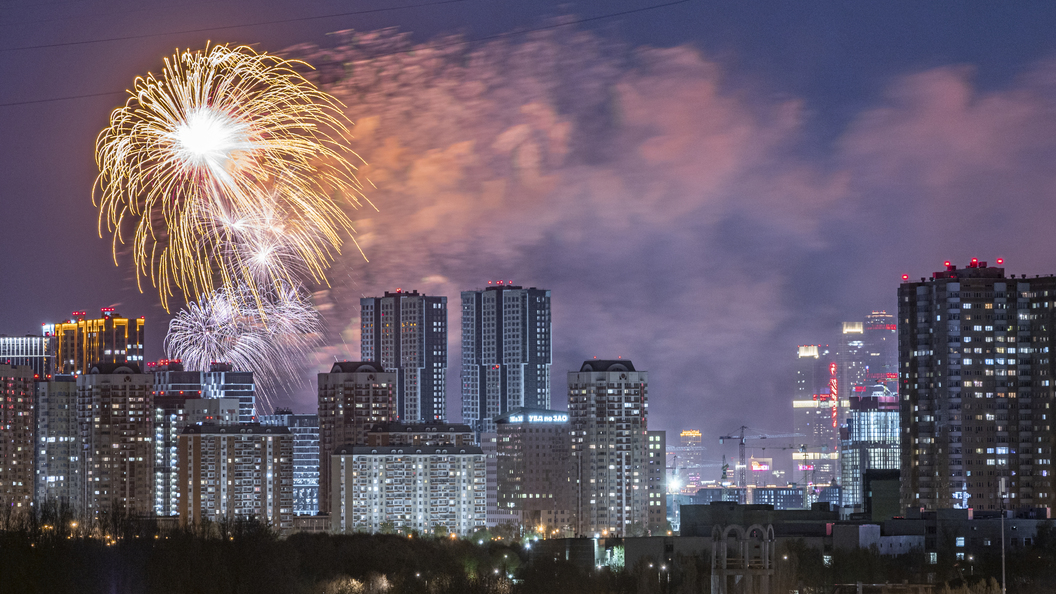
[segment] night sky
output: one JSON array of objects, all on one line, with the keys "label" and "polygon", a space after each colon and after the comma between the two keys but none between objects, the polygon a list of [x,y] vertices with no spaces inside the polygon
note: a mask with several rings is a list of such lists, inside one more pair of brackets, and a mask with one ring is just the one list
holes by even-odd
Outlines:
[{"label": "night sky", "polygon": [[[313,63],[317,81],[345,102],[356,125],[354,148],[369,163],[363,170],[379,188],[369,196],[378,207],[351,212],[370,264],[349,248],[331,270],[332,288],[318,287],[314,298],[327,319],[330,345],[316,353],[304,376],[325,370],[327,360],[358,357],[358,298],[401,287],[450,297],[450,417],[458,419],[458,292],[499,278],[554,291],[554,407],[565,407],[565,374],[587,358],[624,356],[650,373],[650,428],[704,430],[706,442],[743,424],[766,432],[791,432],[791,369],[797,345],[834,341],[841,321],[857,321],[874,309],[893,310],[900,275],[927,276],[947,261],[1005,259],[1009,273],[1053,274],[1056,215],[1056,3],[1038,2],[952,4],[936,2],[689,2],[607,18],[594,18],[651,5],[641,0],[590,2],[470,0],[366,13],[394,3],[283,2],[26,2],[0,0],[0,280],[0,334],[38,333],[42,322],[64,320],[72,310],[114,306],[127,317],[147,316],[148,359],[159,359],[167,316],[150,286],[140,295],[126,255],[115,268],[108,240],[98,238],[92,195],[95,139],[136,75],[158,70],[173,49],[239,42]],[[312,389],[307,386],[286,398],[299,411],[314,409]],[[721,456],[717,442],[705,457]]]}]

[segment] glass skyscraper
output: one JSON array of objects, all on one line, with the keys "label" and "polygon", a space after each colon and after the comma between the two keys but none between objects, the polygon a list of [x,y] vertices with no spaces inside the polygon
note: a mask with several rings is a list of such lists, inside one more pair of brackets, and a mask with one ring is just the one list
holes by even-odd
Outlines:
[{"label": "glass skyscraper", "polygon": [[860,392],[850,397],[846,425],[841,431],[842,506],[862,505],[864,501],[863,480],[866,470],[897,470],[900,466],[900,432],[898,395],[892,393],[883,384],[877,384],[871,390]]}]

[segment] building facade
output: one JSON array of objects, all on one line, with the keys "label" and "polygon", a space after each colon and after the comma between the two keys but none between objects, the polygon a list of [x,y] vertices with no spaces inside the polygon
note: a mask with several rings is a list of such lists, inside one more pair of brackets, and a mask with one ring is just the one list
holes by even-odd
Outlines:
[{"label": "building facade", "polygon": [[60,323],[43,325],[44,337],[54,337],[55,359],[54,373],[81,375],[88,373],[95,364],[107,364],[130,363],[142,367],[144,363],[144,334],[145,318],[129,319],[116,314],[113,308],[101,308],[101,318],[89,319],[85,311],[73,312],[72,318]]},{"label": "building facade", "polygon": [[219,374],[222,379],[225,372],[186,371],[179,360],[162,360],[155,363],[148,363],[148,369],[153,376],[154,464],[154,510],[158,516],[176,516],[179,511],[179,494],[178,471],[179,467],[178,444],[179,436],[185,427],[196,424],[238,424],[245,413],[245,402],[239,400],[238,396],[243,395],[242,384],[237,383],[229,398],[223,384],[212,383],[210,391],[206,376]]},{"label": "building facade", "polygon": [[898,470],[900,465],[900,445],[899,404],[897,394],[893,394],[882,384],[877,384],[869,393],[863,391],[851,396],[846,426],[841,429],[841,449],[842,497],[841,506],[862,506],[864,502],[864,477],[867,470]]},{"label": "building facade", "polygon": [[919,282],[909,282],[907,275],[898,289],[899,384],[901,428],[902,507],[937,509],[959,507],[987,510],[1009,507],[1054,507],[1052,450],[1054,439],[1051,405],[1054,394],[1053,376],[1056,372],[1051,355],[1056,303],[1056,276],[1006,276],[1001,259],[994,268],[975,259],[964,270],[952,265]]},{"label": "building facade", "polygon": [[28,366],[13,366],[0,363],[0,506],[18,511],[29,510],[34,500],[35,477],[34,473],[35,431],[35,415],[34,370]]},{"label": "building facade", "polygon": [[35,475],[36,479],[35,493],[37,502],[51,502],[61,505],[66,505],[75,510],[83,510],[83,466],[80,428],[78,418],[77,384],[74,375],[53,375],[50,380],[36,382],[36,416],[37,446]]},{"label": "building facade", "polygon": [[205,424],[186,427],[179,436],[179,513],[181,525],[193,525],[204,520],[210,521],[255,519],[269,524],[281,533],[288,532],[293,526],[293,438],[287,428],[246,424],[226,426]]},{"label": "building facade", "polygon": [[649,503],[652,499],[648,487],[649,438],[647,425],[648,403],[648,372],[635,370],[631,360],[592,360],[584,362],[579,372],[568,372],[569,405],[573,471],[577,477],[576,492],[576,533],[582,535],[607,535],[620,536],[659,527],[650,527]]},{"label": "building facade", "polygon": [[476,445],[474,432],[468,425],[444,423],[423,423],[407,424],[406,423],[378,423],[368,432],[366,445],[378,445],[382,446],[397,445],[446,445],[465,446]]},{"label": "building facade", "polygon": [[388,372],[397,372],[394,416],[399,422],[410,423],[446,420],[447,334],[447,297],[419,295],[418,291],[404,292],[398,288],[395,293],[385,292],[384,297],[361,298],[361,360],[376,361]]},{"label": "building facade", "polygon": [[318,396],[320,479],[319,510],[329,510],[331,456],[337,447],[347,445],[363,445],[367,443],[367,436],[377,425],[392,422],[397,374],[384,371],[379,363],[372,362],[334,362],[329,373],[319,373],[318,378]]},{"label": "building facade", "polygon": [[462,357],[461,380],[463,421],[479,432],[495,433],[494,418],[517,407],[550,409],[551,323],[550,291],[500,283],[481,290],[462,291]]},{"label": "building facade", "polygon": [[664,535],[667,519],[667,502],[666,441],[666,431],[648,431],[646,435],[647,442],[646,459],[644,466],[645,486],[647,494],[647,516],[646,529],[655,534]]},{"label": "building facade", "polygon": [[496,419],[497,430],[496,493],[497,507],[505,511],[517,511],[521,524],[537,528],[541,526],[544,535],[572,528],[575,486],[571,462],[571,438],[568,411],[516,408]]},{"label": "building facade", "polygon": [[153,375],[141,373],[137,364],[111,364],[96,364],[85,374],[77,376],[78,414],[84,463],[83,482],[83,501],[86,514],[91,518],[100,518],[114,511],[135,516],[144,516],[153,513],[153,472],[154,468],[153,433]]},{"label": "building facade", "polygon": [[239,404],[239,423],[252,423],[256,421],[256,387],[253,372],[249,370],[234,370],[231,363],[212,363],[210,369],[202,373],[202,397],[209,399],[236,399]]},{"label": "building facade", "polygon": [[311,414],[295,414],[289,409],[275,411],[273,415],[263,415],[259,417],[262,425],[285,426],[291,433],[293,440],[293,507],[295,515],[317,515],[319,511],[319,475],[320,469],[319,442],[319,416]]},{"label": "building facade", "polygon": [[55,362],[54,343],[53,337],[47,336],[12,336],[0,335],[0,363],[12,366],[28,366],[32,368],[36,379],[45,380],[54,373]]},{"label": "building facade", "polygon": [[467,535],[484,526],[486,510],[484,455],[478,446],[348,446],[337,447],[331,459],[330,508],[331,530],[336,533],[359,532],[378,532],[388,527],[394,529],[417,530],[424,533],[434,533],[438,530]]}]

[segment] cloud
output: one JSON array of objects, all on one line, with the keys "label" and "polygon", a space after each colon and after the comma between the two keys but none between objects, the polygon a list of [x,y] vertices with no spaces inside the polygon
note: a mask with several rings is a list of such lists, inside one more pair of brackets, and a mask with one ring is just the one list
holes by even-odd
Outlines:
[{"label": "cloud", "polygon": [[[724,77],[723,67],[692,48],[626,48],[591,34],[560,29],[522,39],[418,49],[392,31],[340,34],[335,48],[299,46],[292,51],[314,65],[356,123],[354,149],[368,161],[361,174],[378,188],[369,195],[379,209],[354,212],[369,265],[352,249],[333,268],[333,288],[319,297],[336,336],[358,336],[358,298],[403,286],[450,297],[450,412],[458,417],[458,292],[499,278],[554,291],[554,407],[565,406],[565,373],[589,357],[624,356],[651,373],[652,425],[670,429],[698,427],[716,435],[743,424],[770,431],[790,431],[791,364],[797,344],[832,341],[841,320],[860,319],[872,309],[892,307],[899,273],[927,274],[943,258],[1017,254],[1032,271],[1052,272],[1048,254],[1029,254],[1029,245],[1049,246],[1055,185],[1052,68],[1044,65],[1009,89],[981,92],[973,87],[970,69],[951,66],[901,77],[828,148],[809,145],[811,121],[803,102],[737,87]],[[1038,234],[1036,245],[1023,240],[1020,230]],[[338,339],[326,355],[349,351]]]}]

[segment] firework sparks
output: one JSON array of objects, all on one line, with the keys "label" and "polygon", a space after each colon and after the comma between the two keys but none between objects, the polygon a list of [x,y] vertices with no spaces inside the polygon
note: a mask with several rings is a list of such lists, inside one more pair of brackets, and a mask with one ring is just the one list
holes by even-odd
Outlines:
[{"label": "firework sparks", "polygon": [[336,100],[295,71],[300,64],[242,47],[220,46],[197,52],[187,51],[167,58],[161,74],[137,78],[127,104],[112,113],[110,125],[97,139],[99,230],[113,233],[115,263],[128,221],[134,229],[130,240],[138,278],[149,276],[165,307],[178,288],[191,301],[220,288],[232,293],[248,288],[258,302],[271,286],[287,286],[303,276],[325,283],[325,272],[353,229],[340,203],[357,206],[365,199],[353,165],[344,157],[349,123]]},{"label": "firework sparks", "polygon": [[220,288],[189,304],[171,320],[164,344],[168,358],[182,360],[189,369],[209,369],[211,362],[230,362],[236,369],[253,370],[265,389],[261,391],[266,402],[268,393],[293,377],[304,354],[320,343],[322,327],[319,315],[302,291],[286,285],[262,295],[254,295],[247,285],[233,290]]}]

